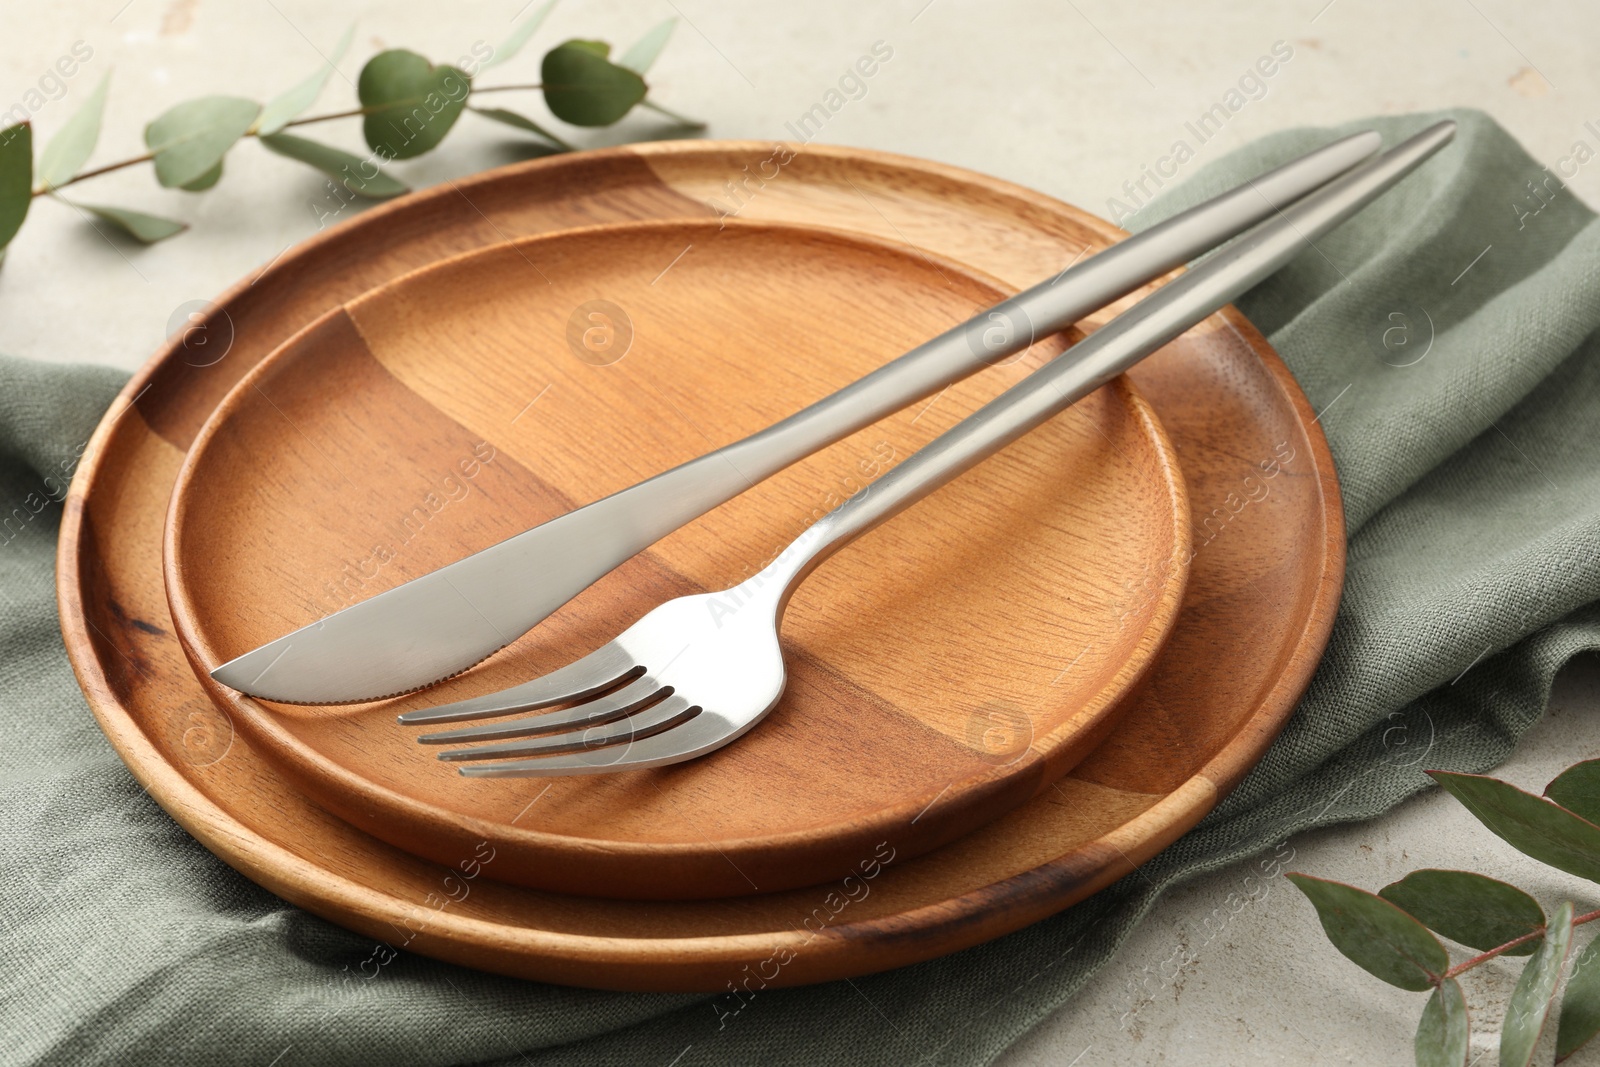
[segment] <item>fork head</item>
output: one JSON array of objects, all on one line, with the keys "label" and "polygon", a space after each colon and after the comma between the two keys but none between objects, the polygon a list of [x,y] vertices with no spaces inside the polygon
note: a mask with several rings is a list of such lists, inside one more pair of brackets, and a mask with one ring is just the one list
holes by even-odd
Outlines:
[{"label": "fork head", "polygon": [[[439,759],[464,763],[461,774],[479,777],[525,777],[592,774],[661,766],[691,759],[717,749],[744,734],[777,704],[787,680],[776,631],[782,603],[776,591],[747,586],[730,590],[682,597],[661,604],[605,646],[561,669],[498,693],[399,715],[402,725],[436,724],[489,718],[495,721],[418,737],[422,744],[472,745],[441,752]],[[501,717],[558,705],[560,710],[518,718]]]}]

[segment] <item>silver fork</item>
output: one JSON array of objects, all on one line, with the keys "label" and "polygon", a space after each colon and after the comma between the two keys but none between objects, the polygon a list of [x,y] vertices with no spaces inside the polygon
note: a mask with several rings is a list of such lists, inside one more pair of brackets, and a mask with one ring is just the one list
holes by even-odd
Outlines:
[{"label": "silver fork", "polygon": [[661,766],[701,756],[736,739],[757,724],[777,703],[787,681],[777,631],[794,588],[833,552],[937,489],[1150,354],[1269,275],[1399,180],[1453,137],[1454,122],[1443,122],[1307,196],[1142,301],[921,449],[801,533],[771,564],[743,583],[725,591],[680,597],[660,605],[597,651],[542,677],[488,696],[401,714],[405,725],[470,720],[578,702],[559,711],[421,736],[422,743],[496,742],[441,752],[443,760],[469,761],[535,757],[460,768],[463,775],[497,777],[589,774]]}]

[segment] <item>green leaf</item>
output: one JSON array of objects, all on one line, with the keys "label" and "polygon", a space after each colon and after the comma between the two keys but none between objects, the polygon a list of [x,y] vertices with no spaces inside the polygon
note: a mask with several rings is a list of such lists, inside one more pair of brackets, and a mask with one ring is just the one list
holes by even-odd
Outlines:
[{"label": "green leaf", "polygon": [[521,50],[543,22],[555,4],[556,0],[550,0],[520,24],[480,67],[480,71],[488,69],[512,58]]},{"label": "green leaf", "polygon": [[1577,763],[1563,772],[1546,787],[1545,796],[1556,803],[1592,823],[1600,822],[1600,759]]},{"label": "green leaf", "polygon": [[643,75],[658,57],[674,31],[677,19],[669,18],[653,28],[628,49],[617,62],[621,66]]},{"label": "green leaf", "polygon": [[408,50],[393,49],[375,55],[363,68],[358,81],[358,96],[363,107],[374,109],[364,119],[364,135],[368,145],[385,159],[408,159],[426,153],[438,145],[457,120],[471,91],[471,78],[464,72],[452,66],[434,66],[424,57]]},{"label": "green leaf", "polygon": [[1448,954],[1436,937],[1421,923],[1387,900],[1353,886],[1291,872],[1287,876],[1311,901],[1331,942],[1347,957],[1377,977],[1403,989],[1422,991],[1436,986],[1449,966]]},{"label": "green leaf", "polygon": [[664,107],[647,98],[641,102],[640,106],[657,112],[690,129],[703,129],[707,126],[704,121],[695,119]]},{"label": "green leaf", "polygon": [[345,32],[333,52],[315,72],[297,85],[269,101],[262,110],[256,125],[258,134],[267,135],[278,133],[291,121],[312,105],[320,95],[332,74],[337,70],[337,65],[349,48],[355,27],[353,23]]},{"label": "green leaf", "polygon": [[565,150],[574,150],[574,146],[521,114],[502,108],[471,108],[477,113],[498,122],[530,132],[542,137]]},{"label": "green leaf", "polygon": [[8,244],[20,228],[28,212],[32,199],[32,141],[31,126],[28,121],[0,130],[0,250]]},{"label": "green leaf", "polygon": [[152,244],[180,233],[188,228],[187,224],[169,219],[116,207],[68,201],[56,194],[57,199],[114,225],[140,242],[146,244]]},{"label": "green leaf", "polygon": [[617,121],[643,99],[647,91],[646,83],[638,73],[610,62],[605,56],[609,50],[603,43],[573,40],[558,46],[545,55],[542,66],[543,93],[550,111],[564,121],[574,125],[592,127],[609,125]]},{"label": "green leaf", "polygon": [[1574,963],[1563,994],[1558,1026],[1556,1057],[1558,1062],[1575,1052],[1600,1032],[1600,937],[1591,941]]},{"label": "green leaf", "polygon": [[1414,1040],[1414,1054],[1417,1067],[1464,1067],[1468,1051],[1470,1032],[1466,1002],[1459,983],[1454,979],[1447,979],[1433,991],[1424,1009]]},{"label": "green leaf", "polygon": [[1526,1067],[1531,1062],[1560,979],[1570,944],[1574,905],[1566,901],[1551,920],[1540,950],[1530,959],[1510,998],[1502,1031],[1500,1057],[1501,1067]]},{"label": "green leaf", "polygon": [[260,104],[242,98],[225,96],[210,96],[177,104],[148,125],[145,132],[145,141],[153,154],[157,179],[163,187],[190,187],[216,168],[233,144],[251,128],[260,112]]},{"label": "green leaf", "polygon": [[206,191],[218,183],[223,173],[223,165],[220,160],[212,168],[193,180],[179,187],[185,191],[196,192]]},{"label": "green leaf", "polygon": [[36,179],[41,187],[46,189],[61,185],[75,176],[90,157],[98,141],[110,75],[109,70],[102,78],[90,96],[46,146],[40,156]]},{"label": "green leaf", "polygon": [[383,172],[371,158],[364,159],[351,153],[292,135],[280,133],[261,137],[261,142],[271,151],[314,167],[340,182],[352,192],[374,199],[384,199],[410,192],[408,186]]},{"label": "green leaf", "polygon": [[[1546,918],[1537,900],[1509,884],[1472,872],[1424,868],[1380,890],[1378,895],[1401,908],[1439,934],[1481,951],[1488,951],[1515,939],[1542,930]],[[1539,945],[1537,938],[1504,953],[1508,955],[1531,955]]]},{"label": "green leaf", "polygon": [[1431,775],[1489,829],[1520,851],[1543,863],[1593,881],[1600,881],[1600,827],[1549,801],[1492,777],[1431,770]]}]

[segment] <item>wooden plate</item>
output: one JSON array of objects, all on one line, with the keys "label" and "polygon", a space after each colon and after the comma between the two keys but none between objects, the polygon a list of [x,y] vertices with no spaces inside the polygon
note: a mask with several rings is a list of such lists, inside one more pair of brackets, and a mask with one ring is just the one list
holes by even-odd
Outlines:
[{"label": "wooden plate", "polygon": [[548,781],[466,778],[394,721],[397,712],[496,691],[574,661],[668,598],[735,587],[817,516],[1065,348],[1060,337],[846,439],[769,479],[634,558],[504,653],[458,679],[399,701],[312,708],[260,703],[210,681],[209,668],[328,613],[763,428],[1010,294],[964,268],[879,241],[796,225],[676,220],[583,228],[494,246],[409,275],[333,310],[277,350],[228,395],[199,435],[177,480],[166,541],[166,585],[177,633],[208,690],[255,746],[318,803],[377,837],[445,864],[493,839],[496,878],[564,892],[654,900],[746,895],[839,879],[890,834],[906,859],[946,843],[1033,797],[1102,740],[1118,703],[1147,669],[1176,616],[1189,561],[1188,506],[1170,446],[1144,401],[1121,378],[909,512],[842,550],[798,589],[782,623],[789,685],[779,706],[748,736],[709,757],[669,768]]},{"label": "wooden plate", "polygon": [[1038,798],[942,849],[901,863],[890,839],[860,859],[853,881],[723,901],[645,903],[584,898],[521,888],[482,877],[491,842],[446,868],[386,844],[314,806],[240,737],[199,687],[173,633],[161,576],[160,545],[168,498],[185,452],[223,394],[274,347],[336,305],[420,265],[509,238],[611,220],[714,217],[721,211],[767,220],[814,221],[917,245],[1021,286],[1119,234],[1112,226],[1046,196],[959,169],[856,149],[680,141],[558,157],[499,170],[381,206],[300,246],[221,296],[202,333],[173,339],[130,383],[89,442],[66,503],[57,565],[65,644],[96,716],[133,773],[170,813],[220,857],[280,896],[395,947],[513,975],[605,988],[725,990],[729,981],[792,985],[881,970],[945,954],[1025,926],[1124,876],[1196,823],[1259,758],[1303,692],[1330,631],[1343,572],[1343,534],[1334,469],[1312,411],[1279,359],[1237,312],[1216,315],[1132,372],[1160,416],[1181,461],[1195,518],[1194,558],[1179,621],[1134,704],[1092,754]]}]

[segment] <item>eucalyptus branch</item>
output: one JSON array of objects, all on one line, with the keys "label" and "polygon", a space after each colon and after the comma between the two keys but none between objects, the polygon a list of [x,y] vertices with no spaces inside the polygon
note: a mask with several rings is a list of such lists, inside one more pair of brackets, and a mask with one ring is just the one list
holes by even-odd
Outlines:
[{"label": "eucalyptus branch", "polygon": [[[1549,1017],[1559,1003],[1555,1058],[1560,1062],[1600,1033],[1600,938],[1592,938],[1567,968],[1575,929],[1600,919],[1600,909],[1576,915],[1570,900],[1548,913],[1535,897],[1507,883],[1468,871],[1427,869],[1416,871],[1374,893],[1353,886],[1296,873],[1287,875],[1314,905],[1326,934],[1340,952],[1375,976],[1401,989],[1429,993],[1413,1046],[1419,1067],[1463,1067],[1469,1050],[1470,1025],[1459,977],[1491,960],[1515,954],[1528,957],[1506,1010],[1500,1038],[1500,1064],[1529,1067]],[[1427,772],[1487,828],[1526,856],[1592,882],[1600,882],[1600,759],[1569,766],[1537,796],[1493,777],[1440,771]],[[1438,935],[1477,951],[1456,965]]]},{"label": "eucalyptus branch", "polygon": [[[676,20],[657,25],[615,62],[603,42],[576,38],[557,45],[544,54],[539,81],[477,87],[471,83],[475,72],[512,59],[531,37],[554,4],[551,0],[521,22],[496,50],[474,48],[472,71],[432,63],[416,53],[400,49],[383,50],[365,63],[358,81],[359,107],[302,117],[321,93],[353,38],[353,25],[319,70],[263,105],[237,96],[207,96],[177,104],[148,124],[143,135],[149,152],[84,170],[99,137],[109,75],[34,159],[32,126],[26,120],[0,130],[0,256],[22,224],[34,199],[128,167],[150,163],[160,186],[202,193],[222,178],[224,157],[238,141],[253,137],[271,151],[316,168],[354,194],[382,199],[409,191],[406,185],[383,172],[382,164],[414,158],[436,148],[465,110],[533,135],[557,151],[575,147],[558,134],[522,114],[500,107],[468,107],[471,98],[490,93],[542,92],[547,109],[560,121],[579,127],[611,126],[640,105],[689,125],[698,124],[649,100],[644,75],[667,43]],[[187,224],[118,207],[60,201],[119,228],[141,242],[151,243],[183,232]],[[361,130],[371,154],[364,157],[286,131],[332,120],[368,117]]]}]

